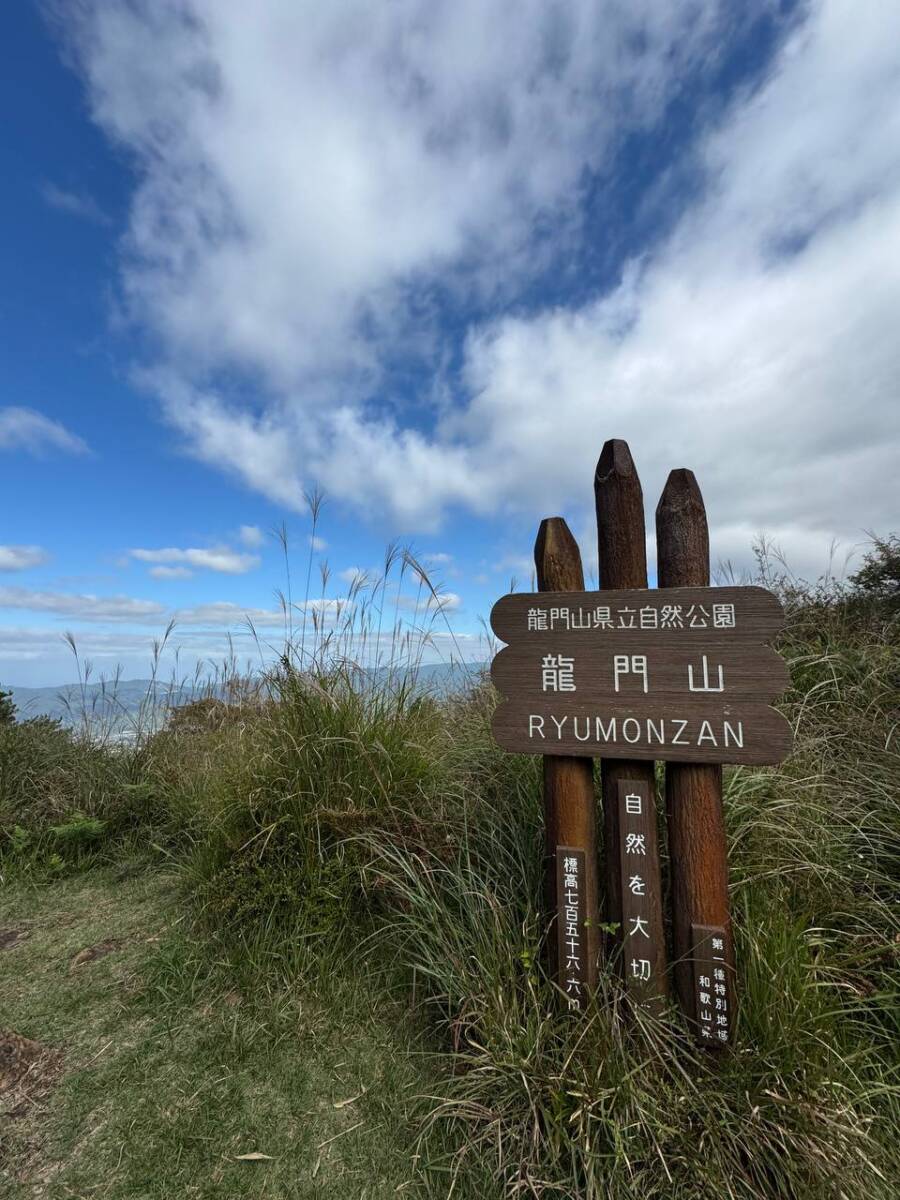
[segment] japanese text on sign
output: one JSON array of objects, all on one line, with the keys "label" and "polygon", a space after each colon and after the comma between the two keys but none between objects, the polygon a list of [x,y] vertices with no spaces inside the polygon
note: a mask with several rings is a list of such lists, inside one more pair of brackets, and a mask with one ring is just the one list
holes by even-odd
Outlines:
[{"label": "japanese text on sign", "polygon": [[665,981],[659,977],[665,962],[660,912],[661,892],[655,821],[655,806],[647,783],[640,780],[619,780],[617,784],[619,813],[622,931],[622,943],[625,977],[629,990],[645,998],[665,992]]},{"label": "japanese text on sign", "polygon": [[557,938],[559,969],[559,976],[570,1010],[580,1010],[584,1005],[587,974],[586,952],[587,947],[584,928],[586,909],[584,890],[585,854],[583,849],[558,845],[556,854],[557,874]]},{"label": "japanese text on sign", "polygon": [[698,1038],[702,1044],[725,1046],[731,1041],[732,999],[729,983],[729,970],[726,959],[726,937],[724,927],[692,925],[695,1016]]},{"label": "japanese text on sign", "polygon": [[494,656],[490,675],[502,699],[492,718],[493,735],[504,749],[527,753],[740,763],[781,762],[791,747],[791,726],[771,703],[790,681],[786,663],[771,643],[783,624],[784,614],[777,597],[759,587],[700,587],[571,593],[513,594],[501,598],[492,609],[491,627],[508,644]]},{"label": "japanese text on sign", "polygon": [[661,603],[646,604],[639,607],[600,605],[588,609],[578,606],[532,607],[527,610],[527,630],[534,632],[550,632],[556,630],[597,630],[628,629],[655,630],[710,629],[729,630],[738,627],[734,603],[712,603],[708,606],[693,604],[687,605]]}]

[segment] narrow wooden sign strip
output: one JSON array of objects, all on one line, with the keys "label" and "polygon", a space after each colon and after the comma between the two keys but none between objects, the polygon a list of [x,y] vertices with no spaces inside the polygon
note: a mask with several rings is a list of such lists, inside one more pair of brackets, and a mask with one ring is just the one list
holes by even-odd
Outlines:
[{"label": "narrow wooden sign strip", "polygon": [[760,703],[721,704],[697,700],[677,705],[666,703],[587,705],[568,700],[548,699],[525,705],[512,701],[500,702],[492,717],[492,734],[501,747],[518,753],[566,755],[708,763],[770,764],[782,761],[790,751],[792,734],[790,724],[777,710]]},{"label": "narrow wooden sign strip", "polygon": [[726,960],[726,934],[723,926],[691,924],[693,988],[693,1012],[697,1038],[701,1044],[721,1048],[730,1045],[732,1039],[734,1004],[733,972]]},{"label": "narrow wooden sign strip", "polygon": [[638,1003],[654,1006],[668,992],[668,982],[662,904],[655,798],[646,780],[622,779],[617,781],[620,875],[622,883],[622,927],[621,934],[624,975],[629,992]]},{"label": "narrow wooden sign strip", "polygon": [[557,914],[556,919],[559,974],[558,979],[572,1011],[584,1009],[589,993],[590,941],[586,927],[587,914],[586,895],[585,852],[583,848],[557,845],[555,858],[557,875]]},{"label": "narrow wooden sign strip", "polygon": [[491,679],[498,691],[524,705],[549,694],[570,695],[585,703],[670,699],[689,702],[727,696],[729,702],[750,700],[768,703],[783,691],[790,680],[787,665],[775,649],[765,645],[730,644],[704,637],[702,645],[690,645],[683,634],[630,643],[627,635],[611,634],[601,646],[573,645],[559,635],[539,635],[526,643],[518,642],[499,651],[491,664]]},{"label": "narrow wooden sign strip", "polygon": [[699,640],[711,634],[733,643],[769,643],[784,625],[784,610],[775,596],[764,588],[749,586],[607,590],[590,592],[513,593],[500,598],[491,611],[491,628],[501,641],[512,644],[543,633],[562,633],[573,639],[587,638],[592,642],[612,634],[662,638],[677,632]]}]

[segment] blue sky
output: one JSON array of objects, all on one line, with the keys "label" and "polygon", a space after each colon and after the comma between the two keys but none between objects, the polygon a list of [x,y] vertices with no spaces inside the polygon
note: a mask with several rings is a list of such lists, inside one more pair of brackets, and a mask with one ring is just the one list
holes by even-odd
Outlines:
[{"label": "blue sky", "polygon": [[594,571],[591,478],[604,439],[627,437],[641,472],[650,519],[669,467],[692,465],[705,491],[715,558],[750,566],[754,537],[771,537],[797,573],[812,577],[856,551],[867,530],[896,530],[900,351],[900,16],[892,5],[668,3],[519,3],[405,0],[389,5],[220,0],[75,0],[12,6],[4,16],[0,335],[0,682],[39,686],[70,681],[75,668],[60,636],[68,629],[98,670],[146,675],[150,645],[174,615],[183,664],[222,654],[230,630],[243,654],[245,610],[275,639],[284,566],[272,528],[288,525],[296,580],[305,575],[310,523],[303,493],[320,486],[326,496],[315,557],[329,562],[328,598],[344,592],[354,569],[376,570],[392,537],[425,558],[446,599],[435,653],[484,657],[480,622],[514,575],[527,587],[534,534],[541,516],[566,515]]}]

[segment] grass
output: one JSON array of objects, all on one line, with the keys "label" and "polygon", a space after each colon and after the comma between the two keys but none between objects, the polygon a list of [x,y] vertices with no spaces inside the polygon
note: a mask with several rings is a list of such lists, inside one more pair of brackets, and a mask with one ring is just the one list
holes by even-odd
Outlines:
[{"label": "grass", "polygon": [[[414,1098],[431,1083],[417,1040],[419,1024],[386,990],[374,995],[361,983],[362,962],[352,963],[331,990],[259,989],[251,973],[225,968],[207,943],[189,934],[174,880],[141,864],[135,874],[107,867],[56,881],[51,888],[19,883],[0,896],[0,926],[27,928],[30,936],[0,955],[0,1009],[5,1027],[64,1050],[64,1071],[55,1089],[25,1117],[3,1126],[0,1189],[3,1195],[89,1196],[130,1197],[255,1197],[396,1196],[413,1177],[415,1147]],[[70,969],[70,961],[82,949],[110,940],[117,944],[106,956]],[[271,1159],[239,1162],[238,1155],[256,1152]]]},{"label": "grass", "polygon": [[[0,737],[0,829],[10,911],[43,913],[28,941],[0,954],[0,972],[15,955],[20,969],[0,994],[18,1032],[65,1048],[66,1065],[40,1129],[16,1124],[8,1160],[45,1173],[58,1194],[302,1195],[581,1198],[585,1200],[889,1200],[900,1177],[900,980],[898,750],[900,651],[896,597],[825,583],[812,589],[763,566],[763,581],[781,593],[790,616],[782,644],[793,682],[781,705],[795,728],[795,753],[778,769],[725,771],[725,796],[740,998],[734,1054],[713,1059],[696,1050],[677,1010],[635,1020],[627,1012],[615,962],[605,963],[596,1000],[583,1020],[566,1013],[542,969],[540,760],[499,752],[488,733],[494,695],[485,682],[448,701],[414,687],[421,646],[398,622],[399,595],[386,581],[391,566],[408,572],[434,618],[442,612],[413,562],[390,549],[384,579],[355,584],[337,625],[309,604],[309,568],[298,644],[288,586],[284,654],[266,679],[178,711],[167,728],[121,748],[25,723]],[[62,963],[80,941],[124,938],[115,953],[68,974]],[[377,678],[361,675],[348,653],[362,642],[386,668]],[[239,1162],[247,1149],[273,1154],[271,1161]],[[144,865],[136,876],[122,876],[138,850]]]}]

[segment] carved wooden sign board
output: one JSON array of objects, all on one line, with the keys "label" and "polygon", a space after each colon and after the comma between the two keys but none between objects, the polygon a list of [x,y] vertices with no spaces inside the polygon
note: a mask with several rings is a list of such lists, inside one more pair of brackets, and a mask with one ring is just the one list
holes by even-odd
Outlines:
[{"label": "carved wooden sign board", "polygon": [[495,604],[490,617],[493,631],[507,645],[494,658],[490,675],[502,698],[491,724],[496,741],[508,751],[533,754],[740,764],[774,764],[787,757],[791,743],[790,725],[770,704],[789,682],[785,662],[769,644],[783,625],[783,610],[774,595],[760,587],[704,587],[585,592],[543,592],[506,595]]}]

